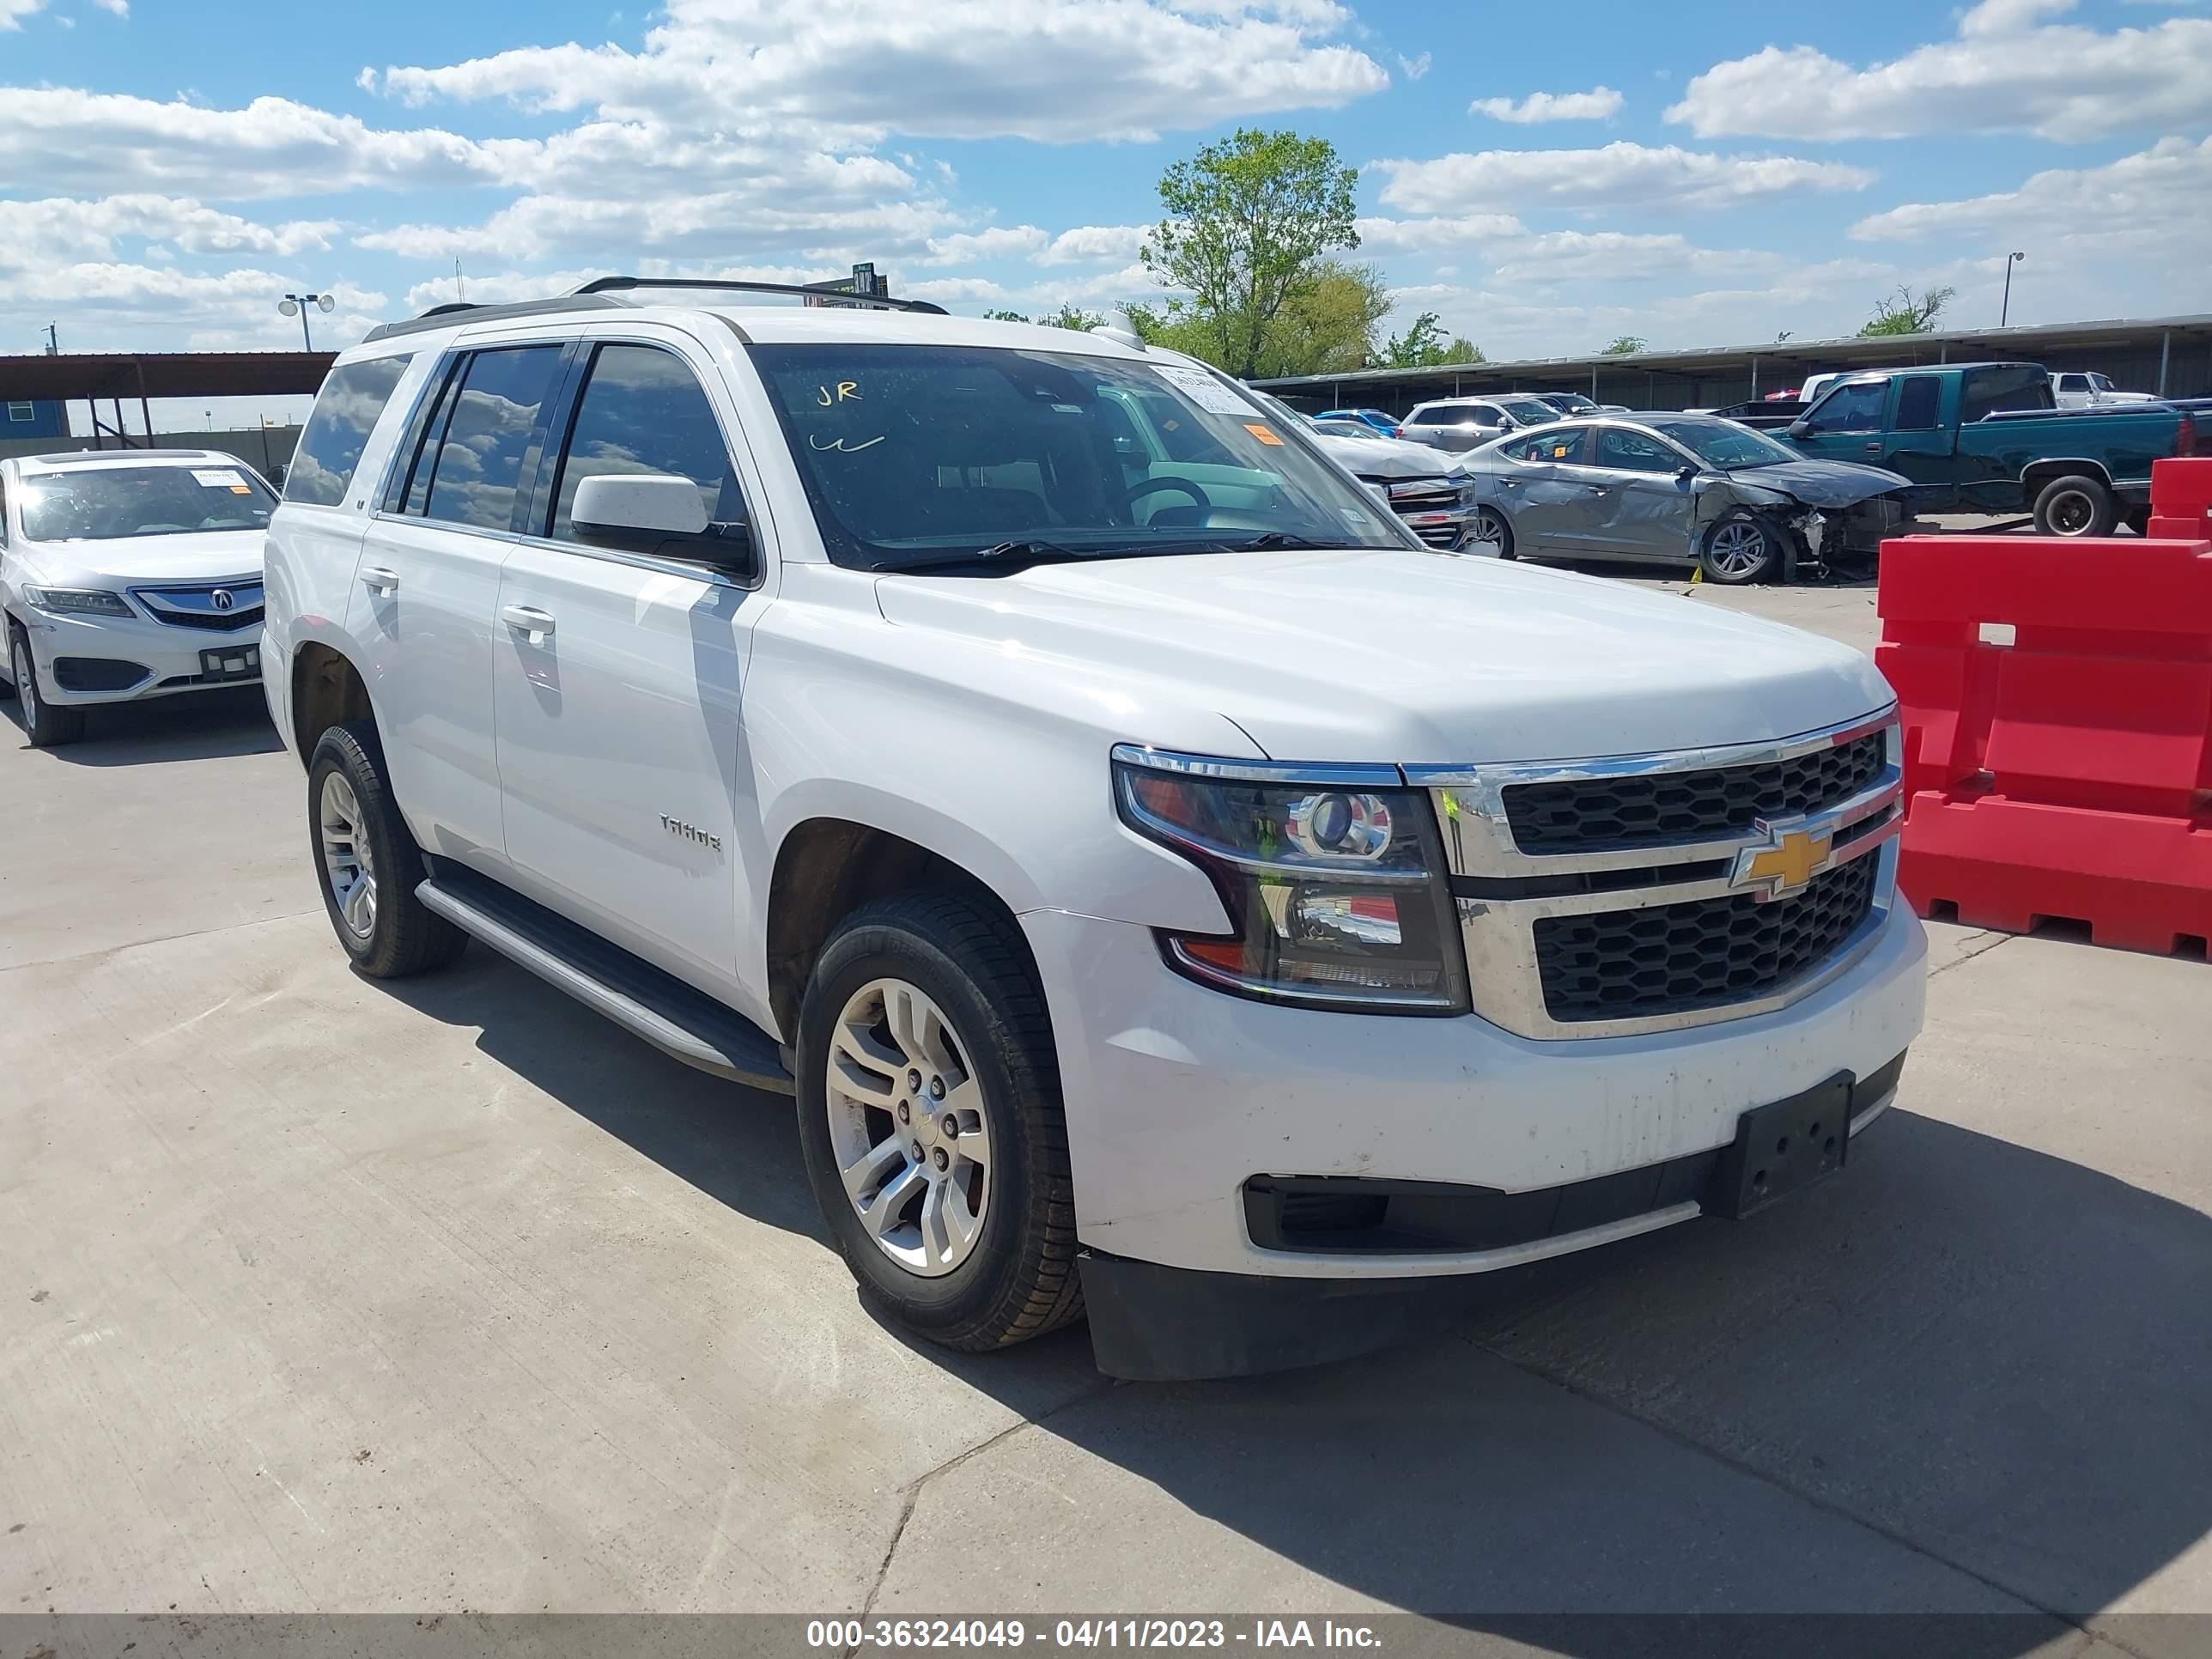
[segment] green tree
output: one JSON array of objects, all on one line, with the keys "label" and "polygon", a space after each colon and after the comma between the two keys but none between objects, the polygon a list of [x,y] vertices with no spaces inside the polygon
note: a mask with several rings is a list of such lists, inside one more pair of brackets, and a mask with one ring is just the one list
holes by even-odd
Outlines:
[{"label": "green tree", "polygon": [[1643,337],[1630,335],[1620,335],[1602,349],[1601,355],[1631,355],[1643,352],[1648,349],[1648,341]]},{"label": "green tree", "polygon": [[1474,363],[1486,361],[1480,348],[1463,337],[1453,337],[1448,343],[1444,340],[1437,313],[1423,312],[1403,335],[1389,337],[1380,353],[1381,366],[1395,368],[1434,367],[1455,363]]},{"label": "green tree", "polygon": [[1881,301],[1872,318],[1858,331],[1861,337],[1881,337],[1917,334],[1929,331],[1956,291],[1950,286],[1930,287],[1916,295],[1908,286],[1900,285],[1895,295]]},{"label": "green tree", "polygon": [[1025,314],[1008,309],[991,309],[983,313],[985,319],[1023,323],[1031,320]]},{"label": "green tree", "polygon": [[1164,285],[1188,291],[1191,300],[1168,309],[1204,343],[1198,353],[1241,378],[1256,374],[1278,320],[1292,296],[1314,285],[1314,266],[1325,254],[1359,245],[1354,222],[1357,168],[1340,163],[1332,143],[1290,132],[1239,128],[1226,139],[1201,148],[1192,159],[1170,165],[1158,182],[1164,216],[1142,248],[1142,262]]},{"label": "green tree", "polygon": [[1039,316],[1036,320],[1042,325],[1079,331],[1085,331],[1103,323],[1105,319],[1103,313],[1083,310],[1071,302],[1063,301],[1056,313]]},{"label": "green tree", "polygon": [[1324,258],[1315,265],[1309,277],[1288,295],[1265,343],[1253,373],[1261,375],[1288,375],[1358,371],[1376,361],[1375,333],[1393,307],[1385,283],[1375,269]]}]

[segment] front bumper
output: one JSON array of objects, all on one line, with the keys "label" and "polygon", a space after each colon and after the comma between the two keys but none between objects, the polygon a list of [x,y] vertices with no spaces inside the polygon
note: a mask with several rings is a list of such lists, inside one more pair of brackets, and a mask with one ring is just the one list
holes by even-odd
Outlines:
[{"label": "front bumper", "polygon": [[1342,1177],[1449,1183],[1524,1194],[1648,1168],[1730,1146],[1744,1111],[1807,1091],[1842,1073],[1869,1079],[1907,1048],[1923,1023],[1925,939],[1917,921],[1902,905],[1891,909],[1867,953],[1832,981],[1784,1010],[1681,1030],[1605,1038],[1541,1040],[1517,1036],[1479,1018],[1389,1018],[1276,1007],[1206,990],[1171,972],[1148,928],[1048,910],[1022,918],[1047,988],[1059,1052],[1081,1243],[1093,1253],[1173,1268],[1274,1279],[1383,1280],[1467,1275],[1583,1249],[1697,1213],[1693,1204],[1497,1247],[1398,1253],[1267,1249],[1252,1237],[1244,1189],[1253,1177]]},{"label": "front bumper", "polygon": [[[1444,1321],[1473,1301],[1474,1275],[1310,1279],[1176,1268],[1085,1249],[1079,1260],[1095,1362],[1107,1374],[1124,1380],[1164,1382],[1238,1376],[1314,1364],[1363,1353]],[[1698,1215],[1731,1212],[1737,1174],[1727,1147],[1571,1185],[1510,1195],[1436,1182],[1331,1183],[1417,1189],[1413,1201],[1440,1209],[1455,1204],[1506,1231],[1536,1232],[1551,1218],[1550,1254],[1594,1248]],[[1848,1135],[1855,1139],[1893,1103],[1905,1056],[1864,1079],[1838,1078],[1832,1087],[1848,1091]],[[1577,1210],[1586,1218],[1607,1209],[1622,1212],[1610,1224],[1573,1225]]]},{"label": "front bumper", "polygon": [[260,619],[257,616],[234,630],[185,627],[138,618],[102,617],[50,614],[25,606],[19,611],[31,639],[41,698],[51,706],[79,706],[128,702],[233,684],[254,684],[259,678]]}]

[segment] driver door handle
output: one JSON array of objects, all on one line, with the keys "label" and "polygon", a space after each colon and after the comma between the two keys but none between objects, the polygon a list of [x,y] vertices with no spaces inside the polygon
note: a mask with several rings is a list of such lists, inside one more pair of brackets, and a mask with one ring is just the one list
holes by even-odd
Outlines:
[{"label": "driver door handle", "polygon": [[501,617],[510,629],[526,634],[528,644],[535,645],[542,643],[555,632],[556,620],[550,613],[535,607],[520,605],[507,605],[501,607]]},{"label": "driver door handle", "polygon": [[387,597],[396,593],[399,582],[399,577],[397,572],[384,567],[367,567],[360,571],[360,580],[379,595]]},{"label": "driver door handle", "polygon": [[1879,453],[1881,447],[1880,441],[1869,441],[1863,446],[1867,452]]}]

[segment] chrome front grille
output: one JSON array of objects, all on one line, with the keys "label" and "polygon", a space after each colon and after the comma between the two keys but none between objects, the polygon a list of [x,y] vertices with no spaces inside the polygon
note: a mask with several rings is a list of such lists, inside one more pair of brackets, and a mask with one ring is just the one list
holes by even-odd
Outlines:
[{"label": "chrome front grille", "polygon": [[1833,953],[1867,919],[1873,907],[1879,860],[1863,857],[1816,876],[1796,896],[1765,903],[1751,894],[1538,919],[1534,925],[1534,948],[1546,1009],[1554,1021],[1575,1022],[1705,1011],[1759,996],[1800,976]]},{"label": "chrome front grille", "polygon": [[1865,952],[1893,901],[1896,836],[1901,823],[1900,750],[1894,713],[1771,744],[1576,762],[1407,769],[1410,780],[1432,791],[1468,957],[1474,1012],[1504,1028],[1537,1039],[1630,1035],[1741,1018],[1785,1006],[1832,980]]},{"label": "chrome front grille", "polygon": [[1380,478],[1370,481],[1383,488],[1393,508],[1425,543],[1437,547],[1456,548],[1465,534],[1470,492],[1463,477],[1439,477],[1392,481]]},{"label": "chrome front grille", "polygon": [[149,617],[165,624],[210,631],[232,631],[260,625],[265,613],[262,579],[253,575],[234,580],[131,588],[131,592]]},{"label": "chrome front grille", "polygon": [[1515,842],[1522,853],[1557,853],[1748,832],[1757,821],[1807,814],[1845,801],[1866,788],[1880,774],[1886,762],[1884,734],[1877,731],[1843,744],[1780,760],[1673,773],[1659,772],[1506,786],[1502,793]]}]

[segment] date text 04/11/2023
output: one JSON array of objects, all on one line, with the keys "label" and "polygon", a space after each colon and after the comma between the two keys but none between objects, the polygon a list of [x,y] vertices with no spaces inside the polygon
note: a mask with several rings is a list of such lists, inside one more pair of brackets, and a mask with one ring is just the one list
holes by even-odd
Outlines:
[{"label": "date text 04/11/2023", "polygon": [[1069,1618],[1033,1627],[1017,1619],[832,1619],[810,1621],[805,1631],[808,1647],[930,1649],[1036,1647],[1060,1650],[1136,1649],[1314,1648],[1375,1650],[1382,1644],[1372,1626],[1291,1618],[1257,1620],[1241,1626],[1224,1619]]}]

